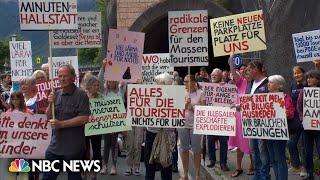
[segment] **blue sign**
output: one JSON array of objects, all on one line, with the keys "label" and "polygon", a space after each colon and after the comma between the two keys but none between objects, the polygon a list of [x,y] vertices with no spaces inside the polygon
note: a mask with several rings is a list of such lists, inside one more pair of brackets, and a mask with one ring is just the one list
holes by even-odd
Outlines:
[{"label": "blue sign", "polygon": [[234,68],[239,68],[243,63],[242,59],[241,59],[240,55],[234,55],[233,59],[234,63]]}]

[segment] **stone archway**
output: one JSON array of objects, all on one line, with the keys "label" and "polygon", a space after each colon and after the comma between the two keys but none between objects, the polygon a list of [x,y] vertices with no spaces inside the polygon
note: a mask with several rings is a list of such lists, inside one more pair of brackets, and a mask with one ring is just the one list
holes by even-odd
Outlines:
[{"label": "stone archway", "polygon": [[[165,53],[169,52],[168,33],[168,11],[196,10],[208,10],[208,14],[209,18],[224,16],[229,15],[232,13],[210,0],[166,0],[155,4],[151,7],[144,11],[134,22],[129,29],[130,31],[145,32],[145,42],[144,49],[145,53]],[[228,65],[225,57],[214,58],[212,55],[213,53],[210,31],[209,34],[208,38],[209,50],[209,63],[208,72],[210,73],[212,69],[217,67],[221,69],[227,69]],[[186,68],[174,68],[179,71],[182,76],[186,74]],[[195,67],[191,68],[191,73],[195,73],[201,67]]]}]

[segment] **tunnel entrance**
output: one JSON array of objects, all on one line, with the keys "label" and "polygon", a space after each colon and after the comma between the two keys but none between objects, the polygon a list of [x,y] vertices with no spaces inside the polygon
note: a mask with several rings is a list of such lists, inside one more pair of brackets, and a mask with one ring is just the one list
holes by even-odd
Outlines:
[{"label": "tunnel entrance", "polygon": [[[156,4],[149,8],[143,13],[139,16],[129,29],[130,31],[144,32],[145,36],[144,53],[169,53],[168,28],[168,11],[198,10],[208,10],[209,19],[216,17],[231,15],[231,13],[222,7],[216,4],[212,1],[202,0],[168,0],[166,1],[162,1]],[[229,68],[227,61],[228,57],[226,56],[218,57],[214,57],[213,54],[212,42],[210,26],[208,21],[209,32],[208,33],[208,45],[209,65],[206,67],[209,75],[214,68],[219,68],[224,70]],[[175,70],[179,72],[180,76],[183,77],[188,73],[187,67],[175,67]],[[191,69],[191,74],[197,73],[202,66],[192,66]]]}]

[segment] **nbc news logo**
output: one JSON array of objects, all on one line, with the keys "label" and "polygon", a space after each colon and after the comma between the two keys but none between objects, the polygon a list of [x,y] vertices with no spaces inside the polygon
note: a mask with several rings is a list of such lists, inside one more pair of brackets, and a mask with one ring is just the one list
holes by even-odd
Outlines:
[{"label": "nbc news logo", "polygon": [[30,170],[29,163],[23,159],[16,159],[10,163],[9,172],[29,172]]},{"label": "nbc news logo", "polygon": [[10,163],[9,172],[28,172],[32,171],[33,172],[37,171],[44,172],[51,172],[49,171],[58,172],[66,172],[70,171],[75,172],[100,172],[101,168],[101,164],[99,160],[76,160],[64,161],[56,160],[52,161],[46,160],[31,161],[31,169],[28,162],[23,159],[16,159]]}]

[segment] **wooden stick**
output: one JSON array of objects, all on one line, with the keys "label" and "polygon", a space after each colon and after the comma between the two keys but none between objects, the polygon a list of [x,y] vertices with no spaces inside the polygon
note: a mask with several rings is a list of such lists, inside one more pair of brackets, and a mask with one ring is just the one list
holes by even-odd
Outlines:
[{"label": "wooden stick", "polygon": [[[51,87],[51,92],[54,92],[54,88],[53,86],[54,82],[53,81],[52,66],[52,46],[51,31],[49,31],[49,57],[48,61],[49,67],[49,76]],[[54,101],[52,104],[52,119],[55,119],[55,110]]]}]

